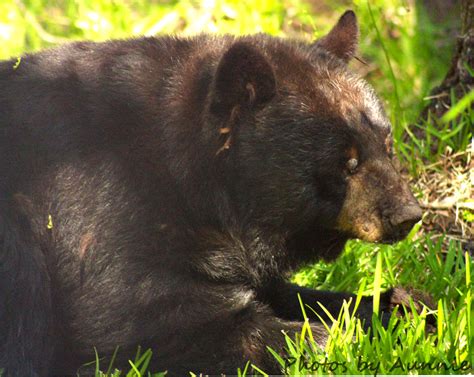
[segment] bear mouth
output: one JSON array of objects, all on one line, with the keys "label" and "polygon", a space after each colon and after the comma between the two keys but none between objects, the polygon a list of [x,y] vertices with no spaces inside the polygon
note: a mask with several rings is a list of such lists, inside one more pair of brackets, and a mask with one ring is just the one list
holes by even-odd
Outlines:
[{"label": "bear mouth", "polygon": [[383,244],[392,245],[404,240],[406,237],[406,235],[398,235],[396,236],[392,236],[383,238],[379,241],[375,242],[378,243]]},{"label": "bear mouth", "polygon": [[392,245],[404,240],[407,236],[408,236],[409,232],[395,232],[388,234],[384,234],[380,239],[371,241],[366,241],[362,239],[360,239],[366,242],[369,242],[377,244],[381,244]]}]

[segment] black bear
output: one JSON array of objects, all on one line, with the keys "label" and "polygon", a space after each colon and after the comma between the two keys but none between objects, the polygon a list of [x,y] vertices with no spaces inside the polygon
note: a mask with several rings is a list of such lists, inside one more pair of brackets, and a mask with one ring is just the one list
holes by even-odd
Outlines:
[{"label": "black bear", "polygon": [[[271,374],[280,372],[276,360],[265,350],[267,345],[280,352],[285,344],[281,331],[299,331],[302,318],[297,295],[314,308],[319,300],[334,314],[352,294],[314,291],[287,283],[288,273],[303,264],[323,258],[336,258],[349,238],[390,243],[402,239],[421,216],[420,207],[392,164],[391,128],[380,103],[370,86],[346,67],[358,45],[358,25],[353,11],[347,11],[328,35],[310,44],[262,35],[239,37],[202,35],[190,38],[166,37],[136,39],[101,43],[79,42],[0,63],[0,365],[7,377],[69,375],[94,358],[94,346],[100,356],[110,355],[120,345],[116,366],[123,366],[139,345],[155,350],[151,368],[182,376],[186,373],[233,374],[249,360]],[[369,321],[372,310],[371,297],[363,300],[359,315]],[[325,329],[314,320],[312,327],[318,343],[325,344]],[[392,290],[384,295],[381,310],[389,312],[395,295]]]}]

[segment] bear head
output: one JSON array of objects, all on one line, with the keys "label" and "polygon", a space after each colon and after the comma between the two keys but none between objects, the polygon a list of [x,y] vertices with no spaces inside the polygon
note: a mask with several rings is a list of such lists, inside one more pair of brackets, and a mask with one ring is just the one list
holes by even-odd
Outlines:
[{"label": "bear head", "polygon": [[[330,238],[344,242],[350,238],[358,238],[365,241],[390,243],[403,239],[421,216],[421,209],[394,164],[391,125],[376,94],[369,84],[348,68],[347,63],[356,54],[359,31],[356,16],[352,11],[347,11],[327,35],[313,43],[289,42],[276,38],[262,36],[237,38],[224,53],[216,68],[208,101],[214,124],[220,134],[221,146],[216,151],[216,158],[226,161],[231,167],[229,189],[233,194],[242,217],[248,221],[285,232],[289,239],[300,237],[308,242],[314,233],[317,239]],[[325,257],[330,259],[338,253],[326,252]]]}]

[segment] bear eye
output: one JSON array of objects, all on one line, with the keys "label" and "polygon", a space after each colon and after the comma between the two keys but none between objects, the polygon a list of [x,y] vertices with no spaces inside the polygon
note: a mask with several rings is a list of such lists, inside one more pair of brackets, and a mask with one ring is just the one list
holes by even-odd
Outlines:
[{"label": "bear eye", "polygon": [[352,158],[347,161],[346,166],[350,174],[354,174],[356,172],[358,164],[358,160],[356,158]]}]

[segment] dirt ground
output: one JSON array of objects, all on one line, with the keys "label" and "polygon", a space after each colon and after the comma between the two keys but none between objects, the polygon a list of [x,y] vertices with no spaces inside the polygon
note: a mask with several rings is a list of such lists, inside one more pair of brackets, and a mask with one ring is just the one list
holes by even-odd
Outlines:
[{"label": "dirt ground", "polygon": [[434,238],[443,237],[446,244],[453,240],[461,242],[463,249],[474,257],[474,143],[472,143],[470,149],[463,152],[446,155],[436,163],[427,166],[420,176],[411,180],[414,191],[421,195],[420,203],[424,211],[423,222],[423,230],[431,233]]}]

